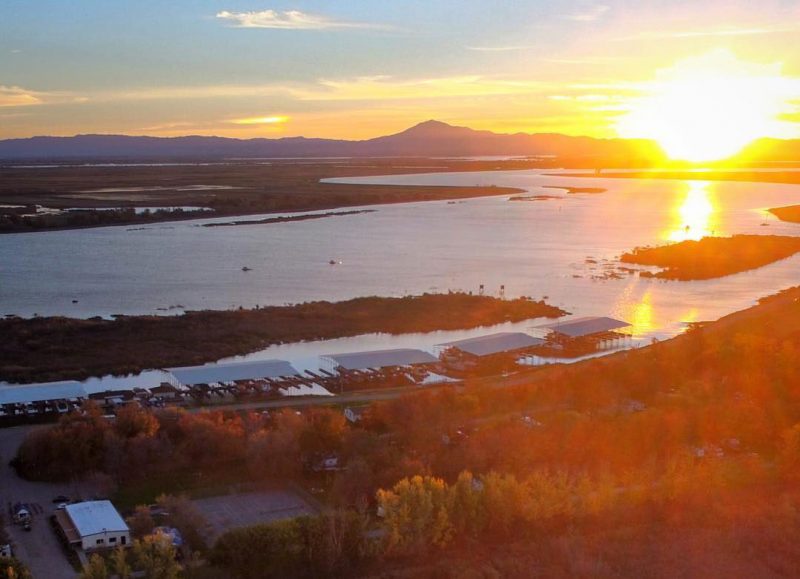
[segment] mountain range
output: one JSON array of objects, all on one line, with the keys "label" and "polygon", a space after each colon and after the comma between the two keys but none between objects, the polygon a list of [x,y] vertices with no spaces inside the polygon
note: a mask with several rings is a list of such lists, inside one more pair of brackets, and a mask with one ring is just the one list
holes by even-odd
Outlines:
[{"label": "mountain range", "polygon": [[[548,156],[577,159],[613,159],[622,160],[645,159],[656,161],[665,159],[663,151],[654,141],[634,139],[601,139],[552,133],[526,133],[502,134],[452,125],[434,120],[428,120],[396,134],[358,141],[299,137],[242,139],[208,136],[161,137],[93,134],[64,137],[41,136],[29,138],[0,140],[0,160],[111,159],[210,159],[235,158],[332,157]],[[759,160],[800,161],[800,141],[783,141],[772,139],[763,139],[749,148],[767,158]]]},{"label": "mountain range", "polygon": [[651,141],[616,139],[600,139],[551,133],[529,134],[501,134],[450,125],[439,121],[429,120],[396,134],[358,141],[297,137],[269,139],[265,138],[242,139],[207,136],[160,137],[92,134],[63,137],[40,136],[29,138],[0,140],[0,160],[102,158],[149,159],[162,158],[357,157],[515,156],[599,157],[641,155],[643,150],[660,157],[660,148]]}]

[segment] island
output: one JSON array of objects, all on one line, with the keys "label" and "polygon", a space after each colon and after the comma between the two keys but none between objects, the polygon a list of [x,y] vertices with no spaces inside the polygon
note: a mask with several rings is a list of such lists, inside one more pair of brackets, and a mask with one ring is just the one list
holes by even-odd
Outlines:
[{"label": "island", "polygon": [[338,338],[373,333],[394,334],[464,329],[543,317],[558,317],[568,313],[559,308],[531,298],[506,299],[463,293],[448,293],[401,297],[363,297],[340,302],[310,302],[294,305],[223,311],[191,311],[179,316],[119,316],[112,320],[99,318],[77,319],[60,317],[22,318],[13,317],[0,320],[0,380],[18,383],[78,379],[109,374],[124,375],[148,369],[201,364],[232,356],[250,353],[275,344]]},{"label": "island", "polygon": [[622,255],[620,260],[625,263],[662,267],[662,270],[654,273],[645,271],[639,273],[640,277],[649,277],[685,281],[717,278],[757,268],[791,256],[800,252],[800,237],[782,236],[737,235],[730,237],[705,237],[697,241],[688,240],[673,244],[655,247],[639,247]]},{"label": "island", "polygon": [[768,212],[774,215],[779,219],[783,221],[795,223],[800,223],[800,205],[795,205],[789,206],[768,209]]}]

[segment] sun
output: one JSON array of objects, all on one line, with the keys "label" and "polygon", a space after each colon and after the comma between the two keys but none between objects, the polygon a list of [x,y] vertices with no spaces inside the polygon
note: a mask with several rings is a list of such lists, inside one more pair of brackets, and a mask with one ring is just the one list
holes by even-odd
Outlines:
[{"label": "sun", "polygon": [[644,96],[632,102],[629,112],[621,117],[617,129],[621,136],[655,139],[671,158],[696,162],[719,160],[732,156],[754,140],[763,137],[787,137],[787,124],[778,118],[788,107],[787,79],[781,76],[779,64],[759,64],[742,61],[726,50],[716,50],[701,56],[680,61],[672,67],[659,71],[655,81],[644,88]]}]

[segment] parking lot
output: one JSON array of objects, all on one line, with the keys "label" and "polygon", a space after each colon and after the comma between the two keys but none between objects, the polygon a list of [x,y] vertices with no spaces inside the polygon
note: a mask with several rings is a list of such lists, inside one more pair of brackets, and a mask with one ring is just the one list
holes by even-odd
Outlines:
[{"label": "parking lot", "polygon": [[211,544],[226,531],[236,528],[248,526],[304,515],[312,515],[316,513],[315,508],[294,492],[289,490],[271,490],[265,491],[226,495],[200,499],[193,501],[209,522],[210,527],[208,539]]},{"label": "parking lot", "polygon": [[[0,499],[7,524],[6,528],[13,542],[14,554],[28,566],[35,579],[73,579],[78,575],[69,563],[57,538],[48,520],[57,505],[52,502],[53,498],[62,495],[77,497],[84,489],[70,483],[58,484],[31,482],[20,479],[8,464],[27,433],[42,426],[22,426],[0,429]],[[30,531],[25,531],[21,526],[13,524],[8,512],[17,503],[26,504],[32,518]]]}]

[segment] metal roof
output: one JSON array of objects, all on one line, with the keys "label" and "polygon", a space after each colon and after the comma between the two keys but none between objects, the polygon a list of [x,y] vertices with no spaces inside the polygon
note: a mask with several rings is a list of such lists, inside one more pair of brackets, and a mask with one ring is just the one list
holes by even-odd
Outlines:
[{"label": "metal roof", "polygon": [[548,329],[561,334],[571,337],[579,337],[606,332],[631,325],[627,322],[607,317],[580,317],[582,318],[569,319],[565,321],[542,325],[536,327]]},{"label": "metal roof", "polygon": [[172,368],[168,371],[183,385],[207,384],[217,382],[244,380],[266,378],[273,378],[298,375],[298,371],[287,361],[273,360],[225,363],[202,366]]},{"label": "metal roof", "polygon": [[434,363],[438,362],[437,358],[425,351],[416,349],[390,349],[386,350],[324,355],[323,357],[346,369],[351,370],[399,366]]},{"label": "metal roof", "polygon": [[89,501],[67,505],[65,509],[76,529],[82,538],[106,532],[125,532],[130,530],[109,499],[99,501]]},{"label": "metal roof", "polygon": [[541,345],[545,343],[544,340],[519,332],[502,332],[483,336],[440,344],[436,347],[450,348],[454,348],[475,356],[485,356],[505,352],[509,352]]},{"label": "metal roof", "polygon": [[21,404],[35,402],[77,398],[87,398],[87,393],[84,387],[80,382],[72,381],[64,381],[62,382],[56,382],[15,386],[4,386],[0,387],[0,405],[7,404]]}]

